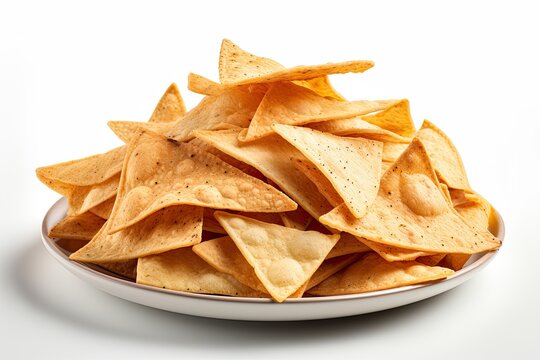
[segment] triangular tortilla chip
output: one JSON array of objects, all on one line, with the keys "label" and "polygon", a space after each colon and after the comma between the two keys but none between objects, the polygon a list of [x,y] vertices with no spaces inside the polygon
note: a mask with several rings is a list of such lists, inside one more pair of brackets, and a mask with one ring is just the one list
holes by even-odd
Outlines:
[{"label": "triangular tortilla chip", "polygon": [[382,154],[382,143],[375,141],[359,138],[344,138],[310,129],[279,124],[274,124],[273,127],[276,132],[295,147],[314,164],[329,181],[340,195],[351,212],[357,217],[362,217],[367,211],[377,194],[381,170]]},{"label": "triangular tortilla chip", "polygon": [[327,258],[320,266],[310,279],[306,287],[305,292],[312,288],[316,286],[334,274],[343,269],[357,260],[362,256],[359,254],[349,254],[341,256],[338,257],[334,257],[330,259]]},{"label": "triangular tortilla chip", "polygon": [[348,102],[325,98],[308,89],[289,82],[279,82],[271,85],[259,106],[246,132],[241,134],[240,141],[252,141],[273,133],[272,124],[278,123],[292,125],[301,125],[310,123],[336,119],[343,119],[384,109],[391,105],[394,101],[390,100],[374,101],[363,100]]},{"label": "triangular tortilla chip", "polygon": [[325,176],[311,161],[307,160],[299,159],[295,159],[295,165],[310,181],[314,183],[319,191],[333,207],[336,207],[344,202],[341,196],[336,190],[332,184]]},{"label": "triangular tortilla chip", "polygon": [[198,131],[194,134],[202,140],[206,141],[225,153],[256,168],[265,176],[274,182],[288,195],[312,216],[317,218],[332,209],[331,205],[317,190],[316,186],[301,172],[294,165],[293,158],[303,158],[303,155],[287,142],[277,135],[272,136],[248,143],[241,143],[238,139],[239,130],[229,130],[225,131]]},{"label": "triangular tortilla chip", "polygon": [[102,218],[103,219],[107,219],[109,218],[116,199],[116,196],[113,197],[89,209],[90,212]]},{"label": "triangular tortilla chip", "polygon": [[388,142],[409,143],[412,138],[402,136],[373,124],[366,121],[359,117],[353,117],[355,118],[342,119],[325,121],[308,124],[308,127],[320,131],[342,136],[356,136],[379,141]]},{"label": "triangular tortilla chip", "polygon": [[253,268],[244,257],[233,241],[229,236],[225,236],[215,239],[209,240],[193,246],[193,251],[214,268],[219,271],[230,275],[237,279],[241,283],[263,293],[267,293],[267,290],[257,277]]},{"label": "triangular tortilla chip", "polygon": [[165,252],[171,250],[196,244],[201,241],[203,210],[199,207],[183,205],[179,206],[171,206],[160,210],[124,230],[108,235],[109,223],[84,247],[70,256],[70,259],[85,262],[106,262],[127,260]]},{"label": "triangular tortilla chip", "polygon": [[310,290],[308,294],[322,296],[350,294],[368,292],[415,284],[442,279],[452,275],[454,271],[441,267],[430,267],[414,261],[406,262],[387,262],[376,254],[371,253],[366,255],[355,263],[324,281]]},{"label": "triangular tortilla chip", "polygon": [[166,207],[181,204],[242,211],[269,212],[290,211],[296,209],[296,204],[284,194],[262,181],[245,174],[239,170],[195,146],[170,140],[160,135],[143,131],[129,143],[117,197],[110,219],[109,234],[114,233],[130,226],[159,210]]},{"label": "triangular tortilla chip", "polygon": [[382,177],[379,193],[369,212],[361,219],[355,219],[345,206],[341,205],[329,213],[319,218],[321,223],[366,239],[400,248],[439,253],[465,253],[470,254],[497,249],[501,242],[486,230],[472,229],[447,202],[439,186],[438,181],[426,151],[420,140],[414,138],[409,147],[398,160]]},{"label": "triangular tortilla chip", "polygon": [[219,76],[221,83],[229,83],[248,79],[276,72],[284,69],[284,66],[273,60],[252,54],[242,49],[231,41],[227,39],[223,39],[221,46],[219,58]]},{"label": "triangular tortilla chip", "polygon": [[149,121],[147,122],[151,123],[155,122],[160,123],[166,123],[173,122],[177,121],[180,117],[184,116],[186,112],[186,108],[183,99],[180,94],[179,90],[176,84],[172,83],[167,89],[161,98],[156,107]]},{"label": "triangular tortilla chip", "polygon": [[68,216],[63,219],[50,230],[48,236],[52,238],[70,239],[77,240],[91,240],[94,236],[101,228],[105,222],[105,220],[89,212],[87,212],[82,214],[74,216]]},{"label": "triangular tortilla chip", "polygon": [[[285,69],[283,65],[271,59],[257,56],[242,49],[228,39],[223,39],[221,47],[219,61],[219,71],[220,81],[225,84],[229,79],[243,80],[262,76]],[[322,96],[341,100],[345,100],[331,85],[327,76],[323,76],[307,80],[299,80],[295,82],[299,85],[310,89]]]},{"label": "triangular tortilla chip", "polygon": [[137,259],[132,259],[130,260],[117,262],[103,263],[96,263],[101,267],[115,274],[120,275],[133,281],[137,280],[136,279]]},{"label": "triangular tortilla chip", "polygon": [[[88,186],[98,184],[103,182],[118,174],[121,170],[123,161],[125,154],[125,147],[123,146],[111,150],[103,154],[99,154],[84,158],[42,167],[36,169],[36,174],[40,180],[44,179],[48,180],[47,187],[51,183],[58,183],[77,186]],[[55,192],[55,189],[51,187]]]},{"label": "triangular tortilla chip", "polygon": [[182,248],[161,254],[146,257],[138,259],[137,274],[137,283],[166,289],[198,293],[217,294],[246,297],[265,297],[265,294],[256,291],[238,282],[234,277],[217,271],[193,252],[191,248]]},{"label": "triangular tortilla chip", "polygon": [[127,143],[137,134],[140,129],[144,129],[161,134],[178,141],[186,141],[193,138],[192,131],[199,129],[213,129],[218,126],[222,127],[224,123],[244,128],[247,127],[262,99],[266,90],[264,87],[238,87],[225,91],[218,95],[204,97],[199,104],[185,115],[174,122],[160,123],[148,123],[128,121],[109,121],[108,125],[120,139]]},{"label": "triangular tortilla chip", "polygon": [[366,121],[404,137],[412,137],[416,133],[416,129],[410,113],[409,104],[408,100],[404,99],[376,114],[363,116],[362,119]]},{"label": "triangular tortilla chip", "polygon": [[444,257],[448,255],[445,254],[436,254],[432,255],[418,257],[415,261],[416,261],[425,265],[431,266],[435,266],[439,264]]},{"label": "triangular tortilla chip", "polygon": [[326,259],[329,259],[346,255],[367,252],[372,250],[370,248],[354,236],[342,231],[340,239],[328,254]]},{"label": "triangular tortilla chip", "polygon": [[417,136],[424,144],[438,176],[449,188],[456,189],[460,189],[472,192],[465,170],[462,160],[457,150],[451,140],[442,131],[429,121],[425,120],[421,128],[418,132]]},{"label": "triangular tortilla chip", "polygon": [[470,258],[472,256],[468,254],[447,254],[439,263],[438,265],[444,267],[451,269],[455,271],[461,270]]},{"label": "triangular tortilla chip", "polygon": [[331,249],[339,239],[339,235],[327,235],[312,231],[302,231],[272,224],[265,223],[252,219],[218,211],[214,215],[230,236],[246,259],[253,267],[258,278],[276,301],[281,302],[301,287],[315,272]]}]

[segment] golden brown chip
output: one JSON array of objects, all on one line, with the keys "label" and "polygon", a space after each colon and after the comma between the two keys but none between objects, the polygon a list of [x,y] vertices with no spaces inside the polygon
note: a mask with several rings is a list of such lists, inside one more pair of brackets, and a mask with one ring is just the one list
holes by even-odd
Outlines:
[{"label": "golden brown chip", "polygon": [[341,196],[336,190],[332,184],[322,172],[309,160],[295,159],[295,165],[310,181],[314,183],[319,191],[333,207],[336,207],[344,202]]},{"label": "golden brown chip", "polygon": [[48,236],[52,238],[70,239],[77,240],[91,240],[94,236],[101,228],[105,222],[105,220],[89,212],[87,212],[82,214],[73,216],[68,216],[63,219],[50,230]]},{"label": "golden brown chip", "polygon": [[329,80],[328,76],[319,77],[306,80],[302,80],[292,81],[296,84],[304,87],[309,89],[313,91],[317,94],[324,97],[341,101],[347,100],[338,92],[334,89]]},{"label": "golden brown chip", "polygon": [[247,131],[241,133],[240,141],[251,141],[273,134],[272,124],[300,125],[328,120],[344,119],[384,109],[392,104],[394,100],[371,101],[363,100],[348,102],[325,98],[306,88],[289,82],[279,82],[271,85],[255,113]]},{"label": "golden brown chip", "polygon": [[421,128],[418,132],[417,136],[425,146],[436,172],[438,177],[450,188],[464,190],[472,192],[467,177],[462,160],[457,150],[451,140],[442,131],[429,121],[425,120]]},{"label": "golden brown chip", "polygon": [[164,208],[129,227],[109,236],[109,221],[87,245],[71,255],[69,259],[85,262],[107,262],[127,260],[165,252],[183,247],[191,246],[201,241],[203,209],[195,206],[182,205]]},{"label": "golden brown chip", "polygon": [[330,182],[334,188],[339,194],[350,211],[357,217],[362,217],[375,199],[379,186],[382,157],[382,143],[375,141],[359,138],[345,138],[321,132],[307,128],[278,124],[273,124],[273,128],[277,133],[294,146],[318,168]]},{"label": "golden brown chip", "polygon": [[72,185],[81,187],[95,185],[101,183],[115,176],[121,171],[123,161],[125,154],[125,147],[121,146],[102,154],[99,154],[84,158],[38,168],[36,171],[38,178],[53,190],[57,191],[54,187],[55,182],[66,185]]},{"label": "golden brown chip", "polygon": [[440,261],[438,265],[444,267],[457,271],[463,268],[471,256],[472,255],[466,254],[448,254]]},{"label": "golden brown chip", "polygon": [[383,149],[383,156],[382,154],[383,161],[394,163],[402,154],[407,148],[409,144],[402,143],[384,142]]},{"label": "golden brown chip", "polygon": [[226,232],[219,223],[214,217],[213,214],[215,210],[213,209],[208,208],[204,208],[203,215],[203,230],[211,232],[218,234],[226,234]]},{"label": "golden brown chip", "polygon": [[100,217],[105,220],[109,218],[116,199],[116,196],[113,197],[89,209],[90,212]]},{"label": "golden brown chip", "polygon": [[302,286],[313,274],[323,261],[327,254],[339,239],[339,235],[327,235],[313,231],[302,231],[277,225],[265,223],[253,219],[218,211],[214,215],[227,232],[245,258],[253,267],[257,276],[274,299],[279,302],[283,301]]},{"label": "golden brown chip", "polygon": [[68,198],[69,209],[68,213],[71,215],[81,214],[90,210],[115,197],[118,189],[120,178],[120,173],[119,173],[101,183],[93,185],[80,187],[72,187],[70,193],[63,194]]},{"label": "golden brown chip", "polygon": [[279,215],[284,225],[288,227],[293,228],[300,230],[306,230],[313,218],[302,208],[299,206],[296,210],[287,212],[283,212],[279,213]]},{"label": "golden brown chip", "polygon": [[117,232],[134,224],[162,208],[175,205],[194,205],[206,207],[244,211],[269,212],[290,211],[296,209],[296,204],[285,195],[266,183],[247,175],[216,157],[190,144],[171,141],[160,135],[147,132],[142,132],[129,143],[117,197],[110,219],[109,234]]},{"label": "golden brown chip", "polygon": [[384,110],[376,114],[363,116],[362,119],[370,123],[407,138],[408,137],[412,137],[416,133],[416,129],[410,113],[409,104],[408,100],[404,99],[396,103]]},{"label": "golden brown chip", "polygon": [[246,286],[267,294],[267,290],[257,277],[253,268],[244,257],[233,241],[229,236],[225,236],[207,241],[201,243],[193,246],[193,251],[214,268],[219,271],[230,275]]},{"label": "golden brown chip", "polygon": [[320,266],[310,279],[306,287],[305,291],[306,291],[316,286],[334,274],[343,269],[357,260],[358,260],[361,255],[359,254],[347,254],[349,255],[338,256],[340,257],[327,258]]},{"label": "golden brown chip", "polygon": [[238,87],[223,92],[219,95],[209,96],[205,97],[199,104],[185,115],[174,122],[160,123],[148,123],[124,121],[110,121],[108,124],[118,137],[127,143],[142,129],[161,134],[178,141],[186,141],[193,138],[192,131],[199,129],[213,129],[217,127],[223,127],[224,124],[234,125],[242,128],[247,127],[264,95],[266,88],[254,87]]},{"label": "golden brown chip", "polygon": [[267,295],[256,291],[242,284],[230,275],[218,271],[213,268],[193,252],[191,248],[182,248],[161,254],[140,258],[137,267],[137,283],[162,288],[196,293],[217,294],[248,297],[266,297]]},{"label": "golden brown chip", "polygon": [[355,218],[343,204],[319,219],[321,223],[366,239],[400,248],[439,253],[475,253],[497,249],[501,242],[486,230],[472,229],[448,203],[438,185],[438,181],[426,151],[420,140],[415,139],[392,168],[383,175],[378,195],[369,212],[361,219]]},{"label": "golden brown chip", "polygon": [[422,256],[417,258],[416,261],[425,265],[432,266],[438,265],[445,256],[448,256],[445,254],[433,254],[435,255]]},{"label": "golden brown chip", "polygon": [[360,253],[371,251],[371,248],[370,248],[354,236],[342,231],[340,239],[328,254],[326,259],[329,259],[342,256],[344,255]]},{"label": "golden brown chip", "polygon": [[420,257],[428,256],[432,256],[434,254],[430,252],[406,249],[388,245],[368,240],[364,238],[359,237],[357,239],[374,251],[387,261],[391,262],[396,261],[410,261],[415,260]]},{"label": "golden brown chip", "polygon": [[430,267],[414,261],[394,262],[387,262],[377,254],[371,253],[366,255],[359,260],[342,271],[327,279],[309,291],[310,295],[317,295],[321,296],[351,294],[382,290],[386,289],[415,284],[442,279],[454,274],[452,270],[441,267]]},{"label": "golden brown chip", "polygon": [[133,259],[129,260],[116,262],[100,263],[95,263],[105,269],[118,275],[120,275],[129,279],[135,281],[136,279],[137,259]]},{"label": "golden brown chip", "polygon": [[370,123],[359,117],[345,119],[331,120],[313,123],[309,124],[308,127],[320,131],[342,136],[357,136],[374,140],[386,142],[409,143],[412,138],[402,136],[373,124]]},{"label": "golden brown chip", "polygon": [[184,116],[186,112],[186,108],[183,99],[180,94],[179,90],[176,84],[172,83],[167,89],[161,98],[156,107],[148,123],[168,123],[177,121],[180,117]]},{"label": "golden brown chip", "polygon": [[315,185],[301,172],[295,167],[293,159],[304,158],[302,154],[279,136],[275,135],[247,143],[241,143],[238,139],[239,130],[230,130],[226,131],[196,131],[196,136],[229,155],[256,168],[265,176],[274,182],[312,216],[317,218],[332,209],[331,205],[318,191]]},{"label": "golden brown chip", "polygon": [[228,40],[223,40],[220,56],[220,78],[221,84],[216,83],[199,75],[191,74],[188,79],[188,86],[191,91],[203,94],[214,94],[231,87],[249,84],[259,84],[283,81],[305,80],[322,77],[330,74],[359,73],[366,71],[374,65],[372,61],[362,60],[306,66],[297,66],[292,68],[284,69],[281,64],[269,59],[256,56],[242,49]]}]

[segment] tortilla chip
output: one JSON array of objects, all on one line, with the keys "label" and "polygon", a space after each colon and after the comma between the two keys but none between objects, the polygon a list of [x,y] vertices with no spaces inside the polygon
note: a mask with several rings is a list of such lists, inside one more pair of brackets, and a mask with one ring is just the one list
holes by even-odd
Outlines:
[{"label": "tortilla chip", "polygon": [[223,39],[220,55],[219,69],[221,85],[199,75],[191,74],[188,80],[188,85],[189,89],[195,92],[205,94],[212,94],[234,86],[249,84],[283,81],[304,80],[322,77],[331,74],[356,73],[360,73],[373,67],[373,62],[364,60],[343,62],[334,64],[330,63],[321,65],[301,66],[286,69],[276,61],[254,55],[240,48],[229,40]]},{"label": "tortilla chip", "polygon": [[101,183],[115,176],[121,171],[123,161],[125,154],[125,147],[122,146],[111,150],[103,154],[99,154],[84,158],[42,167],[36,169],[36,173],[38,178],[53,190],[57,191],[54,187],[55,183],[60,183],[65,185],[84,186],[89,186]]},{"label": "tortilla chip", "polygon": [[337,273],[309,291],[310,295],[316,295],[321,296],[351,294],[382,290],[392,288],[438,280],[448,277],[454,273],[452,270],[441,267],[430,267],[414,261],[406,262],[387,262],[382,258],[376,254],[371,253],[366,255],[359,260],[342,271]]},{"label": "tortilla chip", "polygon": [[357,217],[362,217],[375,199],[379,186],[382,156],[382,143],[375,141],[360,138],[356,139],[340,137],[310,129],[279,124],[274,124],[273,129],[286,140],[294,146],[315,165],[330,182],[339,194],[350,211]]},{"label": "tortilla chip", "polygon": [[372,251],[369,247],[360,241],[354,236],[342,231],[340,239],[328,254],[326,258],[327,259],[344,256],[345,255],[361,253]]},{"label": "tortilla chip", "polygon": [[308,124],[308,127],[320,131],[342,136],[356,136],[379,141],[388,142],[409,143],[412,139],[409,137],[405,137],[372,124],[364,120],[360,117],[354,117],[352,118],[342,119],[325,121]]},{"label": "tortilla chip", "polygon": [[192,131],[199,129],[213,129],[216,127],[223,127],[224,124],[234,125],[243,128],[248,127],[251,120],[264,95],[266,89],[259,87],[238,87],[223,92],[218,95],[204,97],[199,104],[185,115],[174,122],[160,123],[148,123],[128,121],[109,121],[108,125],[120,139],[127,143],[142,129],[147,130],[161,134],[178,141],[187,141],[193,138]]},{"label": "tortilla chip", "polygon": [[215,210],[213,209],[208,208],[204,208],[203,215],[203,230],[204,230],[218,234],[226,234],[226,232],[219,223],[214,217],[213,214]]},{"label": "tortilla chip", "polygon": [[384,142],[383,149],[382,159],[387,162],[394,163],[402,154],[407,148],[409,144],[402,143]]},{"label": "tortilla chip", "polygon": [[315,185],[301,172],[294,165],[293,158],[304,158],[302,154],[280,137],[276,135],[248,143],[239,143],[238,138],[239,130],[229,130],[227,131],[198,131],[194,134],[202,140],[207,142],[227,154],[254,167],[275,183],[313,217],[317,218],[332,209],[331,205],[318,191]]},{"label": "tortilla chip", "polygon": [[360,237],[356,238],[378,254],[388,262],[401,261],[410,261],[415,260],[420,257],[428,256],[432,256],[434,254],[430,252],[406,249],[388,245],[368,240]]},{"label": "tortilla chip", "polygon": [[194,246],[193,251],[210,265],[218,271],[231,275],[237,280],[243,284],[263,293],[267,293],[266,289],[256,275],[253,267],[249,264],[235,244],[233,240],[228,236],[222,237],[203,242]]},{"label": "tortilla chip", "polygon": [[320,266],[310,279],[306,287],[305,291],[306,291],[316,286],[328,278],[346,267],[354,262],[359,259],[361,255],[357,254],[349,254],[329,259],[327,258]]},{"label": "tortilla chip", "polygon": [[309,160],[295,159],[295,165],[309,180],[315,184],[318,190],[334,208],[335,207],[343,203],[343,200],[332,184],[320,170]]},{"label": "tortilla chip", "polygon": [[393,100],[373,101],[364,100],[348,102],[325,98],[306,88],[289,82],[279,82],[271,85],[268,91],[259,106],[246,132],[241,134],[240,141],[251,141],[273,134],[272,124],[302,125],[315,122],[338,119],[343,119],[384,109],[393,103]]},{"label": "tortilla chip", "polygon": [[89,186],[77,187],[72,187],[70,193],[63,194],[68,198],[69,209],[67,214],[76,215],[84,213],[115,197],[118,189],[120,178],[120,172],[113,177],[99,184]]},{"label": "tortilla chip", "polygon": [[412,137],[416,133],[416,129],[410,113],[409,104],[407,98],[394,103],[394,104],[381,112],[371,115],[367,115],[362,117],[363,120],[404,137]]},{"label": "tortilla chip", "polygon": [[497,249],[501,242],[486,230],[473,229],[463,219],[447,202],[439,186],[438,181],[426,151],[420,140],[415,138],[394,166],[383,175],[378,195],[369,212],[361,219],[356,219],[343,204],[319,219],[321,223],[372,241],[400,248],[438,253],[465,253],[470,254]]},{"label": "tortilla chip", "polygon": [[280,216],[283,223],[286,227],[292,228],[300,230],[306,230],[313,218],[302,208],[299,206],[296,210],[287,212],[283,212],[279,213],[279,217]]},{"label": "tortilla chip", "polygon": [[136,279],[137,259],[130,260],[117,262],[103,263],[96,263],[101,267],[115,274],[120,275],[131,280],[135,281]]},{"label": "tortilla chip", "polygon": [[116,196],[113,197],[89,209],[90,212],[106,220],[109,218],[116,199]]},{"label": "tortilla chip", "polygon": [[216,157],[190,144],[173,141],[157,134],[142,132],[129,143],[117,197],[110,219],[109,234],[114,233],[130,226],[159,210],[166,207],[181,204],[242,211],[269,212],[290,211],[296,209],[296,204],[285,195],[266,183],[247,175]]},{"label": "tortilla chip", "polygon": [[109,221],[86,246],[70,256],[71,260],[86,262],[106,262],[127,260],[165,252],[183,247],[191,246],[201,241],[203,214],[202,208],[193,206],[183,205],[179,206],[171,206],[160,210],[124,230],[109,235]]},{"label": "tortilla chip", "polygon": [[438,265],[444,267],[451,269],[455,271],[461,270],[470,258],[472,256],[468,254],[447,254],[439,263]]},{"label": "tortilla chip", "polygon": [[302,231],[277,225],[266,223],[240,216],[218,211],[214,215],[230,236],[246,259],[253,267],[258,278],[276,301],[281,302],[301,287],[315,272],[331,249],[339,239],[339,235],[327,235],[312,231]]},{"label": "tortilla chip", "polygon": [[265,297],[265,294],[256,291],[238,282],[234,277],[217,271],[193,252],[191,248],[182,248],[161,254],[141,258],[138,260],[137,273],[137,283],[157,287],[168,289],[195,293],[218,294],[234,296],[253,297]]},{"label": "tortilla chip", "polygon": [[87,212],[82,214],[74,216],[68,216],[62,220],[51,229],[48,234],[49,238],[57,238],[79,240],[91,240],[94,236],[101,228],[105,222],[105,220],[89,212]]},{"label": "tortilla chip", "polygon": [[186,108],[183,99],[180,94],[179,90],[176,84],[172,83],[167,89],[161,98],[156,107],[149,121],[147,122],[152,123],[156,122],[159,123],[168,123],[178,121],[178,119],[186,114]]},{"label": "tortilla chip", "polygon": [[[198,138],[194,138],[188,142],[199,147],[205,151],[219,158],[225,162],[235,167],[245,173],[249,175],[257,178],[261,180],[267,179],[257,169],[252,166],[245,163],[219,150],[213,146]],[[226,130],[231,130],[230,128]]]},{"label": "tortilla chip", "polygon": [[451,140],[442,131],[429,121],[425,120],[421,128],[418,132],[417,136],[424,144],[438,176],[440,180],[453,189],[460,189],[472,192],[465,170],[462,160],[457,150]]},{"label": "tortilla chip", "polygon": [[415,260],[418,262],[428,266],[433,266],[438,265],[445,256],[448,256],[445,254],[433,254],[435,255],[423,256],[419,257]]}]

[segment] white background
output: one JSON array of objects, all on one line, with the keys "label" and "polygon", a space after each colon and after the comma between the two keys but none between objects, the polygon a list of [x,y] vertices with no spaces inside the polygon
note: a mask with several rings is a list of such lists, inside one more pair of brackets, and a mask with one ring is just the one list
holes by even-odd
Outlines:
[{"label": "white background", "polygon": [[[450,2],[444,5],[434,2],[299,2],[274,0],[261,3],[225,1],[219,5],[205,2],[86,2],[0,2],[0,147],[1,160],[0,307],[0,358],[179,358],[203,357],[230,358],[338,358],[347,354],[359,358],[421,358],[454,359],[475,354],[481,358],[532,357],[540,355],[539,236],[540,207],[539,176],[540,135],[539,11],[525,2]],[[104,151],[120,143],[106,126],[107,120],[147,120],[162,93],[171,82],[177,82],[190,108],[201,98],[186,91],[187,74],[193,71],[217,80],[217,59],[221,38],[228,37],[250,52],[273,58],[288,66],[365,58],[375,60],[376,67],[363,74],[332,77],[335,87],[350,99],[409,98],[417,126],[427,117],[449,134],[461,152],[473,186],[499,209],[507,224],[507,238],[495,261],[468,283],[436,298],[395,310],[344,319],[298,323],[248,323],[195,318],[146,308],[101,293],[69,274],[47,255],[39,240],[40,220],[57,196],[36,180],[33,172],[36,167]]]}]

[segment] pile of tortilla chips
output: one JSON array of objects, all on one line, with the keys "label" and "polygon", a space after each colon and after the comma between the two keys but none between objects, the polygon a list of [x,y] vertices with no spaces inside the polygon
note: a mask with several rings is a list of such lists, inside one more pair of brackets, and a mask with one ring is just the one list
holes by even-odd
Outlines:
[{"label": "pile of tortilla chips", "polygon": [[411,117],[408,100],[346,100],[330,85],[328,74],[361,73],[374,66],[371,61],[353,61],[287,68],[273,60],[250,54],[228,40],[223,40],[219,60],[219,84],[196,74],[189,75],[189,89],[206,96],[196,107],[187,112],[176,85],[169,86],[148,122],[112,121],[108,125],[126,143],[106,153],[36,169],[38,178],[47,186],[66,197],[70,206],[66,217],[50,230],[50,237],[77,241],[71,260],[96,264],[124,276],[134,277],[137,283],[187,292],[268,298],[281,302],[288,298],[360,293],[440,280],[462,268],[472,254],[496,250],[502,243],[487,230],[493,207],[469,185],[460,155],[448,137],[428,120],[417,130]]}]

